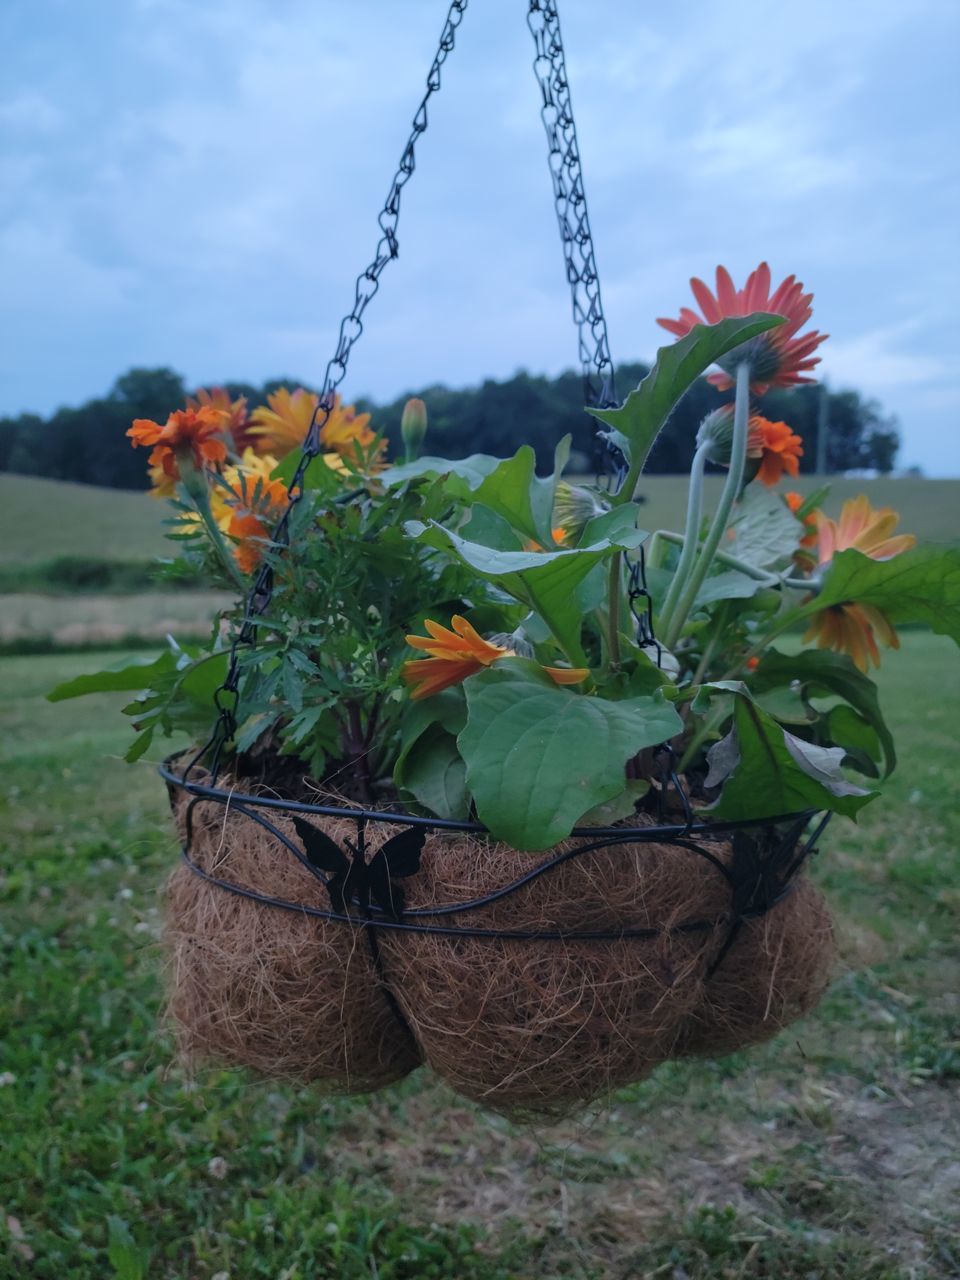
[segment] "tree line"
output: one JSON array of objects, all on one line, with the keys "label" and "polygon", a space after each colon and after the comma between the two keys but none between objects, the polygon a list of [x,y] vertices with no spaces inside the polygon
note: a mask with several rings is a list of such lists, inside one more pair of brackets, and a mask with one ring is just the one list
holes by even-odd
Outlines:
[{"label": "tree line", "polygon": [[[143,453],[132,450],[124,434],[135,416],[163,421],[171,410],[182,407],[189,390],[181,376],[168,368],[135,368],[118,377],[106,395],[72,408],[61,408],[48,417],[28,413],[0,419],[0,470],[125,489],[144,489],[148,484]],[[439,384],[416,391],[428,404],[429,430],[425,451],[454,458],[480,452],[507,457],[524,441],[533,445],[542,469],[550,464],[555,443],[568,432],[573,438],[573,470],[590,471],[597,455],[594,422],[584,411],[582,379],[574,371],[552,378],[520,372],[505,380],[487,379],[478,387],[455,390]],[[786,421],[804,440],[803,472],[815,471],[820,423],[827,423],[826,472],[872,469],[884,474],[893,470],[899,445],[897,422],[878,403],[852,390],[832,391],[812,386],[771,392],[759,402],[759,411],[769,418]],[[705,414],[730,399],[701,379],[678,406],[650,456],[648,473],[681,473],[690,469],[697,427]],[[400,451],[400,419],[406,395],[384,405],[358,398],[357,408],[373,413],[373,424],[390,439],[393,457]],[[280,386],[298,387],[298,380],[280,378],[258,386],[234,382],[223,383],[233,397],[245,395],[251,407],[264,403],[268,394]],[[621,366],[616,377],[621,398],[649,372],[646,365],[634,363]]]}]

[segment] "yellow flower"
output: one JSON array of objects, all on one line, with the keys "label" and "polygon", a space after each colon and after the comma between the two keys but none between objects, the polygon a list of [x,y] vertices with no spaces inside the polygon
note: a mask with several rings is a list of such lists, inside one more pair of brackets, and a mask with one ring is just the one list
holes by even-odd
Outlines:
[{"label": "yellow flower", "polygon": [[320,397],[301,388],[292,392],[282,387],[267,397],[269,408],[259,407],[252,413],[248,434],[256,439],[256,446],[259,452],[281,458],[293,450],[301,447],[314,418]]},{"label": "yellow flower", "polygon": [[[411,698],[416,700],[428,697],[463,680],[504,657],[516,655],[510,649],[483,639],[471,624],[462,616],[456,615],[451,619],[452,631],[429,619],[424,622],[429,637],[409,635],[405,638],[410,646],[429,654],[429,658],[405,662],[402,676],[411,686]],[[559,685],[578,684],[589,675],[588,669],[544,667],[545,672]]]}]

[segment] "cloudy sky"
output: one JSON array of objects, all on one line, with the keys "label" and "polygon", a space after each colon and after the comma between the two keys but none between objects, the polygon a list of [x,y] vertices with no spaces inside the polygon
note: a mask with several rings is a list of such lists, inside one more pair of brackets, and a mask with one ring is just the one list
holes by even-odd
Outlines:
[{"label": "cloudy sky", "polygon": [[[0,10],[0,412],[41,411],[101,393],[128,366],[170,364],[194,383],[286,375],[319,382],[357,274],[372,255],[381,205],[442,23],[447,0],[3,0]],[[958,84],[959,5],[953,0],[807,0],[801,7],[756,0],[687,0],[683,5],[631,0],[561,0],[569,67],[614,357],[648,359],[663,338],[653,319],[687,303],[687,278],[725,262],[739,280],[764,257],[778,277],[795,271],[816,294],[815,323],[832,334],[822,365],[832,385],[856,387],[899,416],[903,431],[902,465],[919,464],[930,475],[960,475]],[[575,349],[557,243],[523,0],[471,0],[403,200],[399,260],[389,266],[353,357],[345,392],[386,398],[428,383],[468,384],[522,368],[553,373],[574,362]]]}]

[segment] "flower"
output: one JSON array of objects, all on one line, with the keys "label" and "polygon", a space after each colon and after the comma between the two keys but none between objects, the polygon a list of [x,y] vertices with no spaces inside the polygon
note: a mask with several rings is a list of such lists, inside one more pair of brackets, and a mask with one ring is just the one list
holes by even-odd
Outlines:
[{"label": "flower", "polygon": [[251,447],[244,451],[240,465],[226,469],[223,476],[229,488],[229,495],[220,494],[220,504],[215,504],[216,494],[212,495],[211,507],[218,524],[236,543],[234,554],[239,568],[246,573],[252,573],[261,563],[263,552],[263,542],[269,539],[269,530],[265,520],[278,514],[286,505],[288,498],[287,486],[281,480],[270,478],[277,463],[276,459],[268,455],[258,457]]},{"label": "flower", "polygon": [[192,397],[188,397],[186,403],[188,408],[197,409],[203,407],[211,407],[220,414],[223,428],[228,431],[238,452],[242,452],[253,443],[249,431],[250,417],[247,400],[244,395],[232,400],[228,391],[221,387],[214,387],[209,391],[199,388]]},{"label": "flower", "polygon": [[[798,517],[802,521],[805,531],[798,545],[802,548],[810,548],[816,546],[818,541],[817,526],[817,514],[814,510]],[[796,516],[805,502],[804,496],[794,491],[788,491],[783,496],[790,511]]]},{"label": "flower", "polygon": [[187,409],[171,413],[163,426],[151,420],[136,419],[126,434],[132,439],[133,447],[153,447],[148,461],[151,467],[161,467],[166,476],[172,479],[179,479],[179,464],[187,458],[192,458],[193,465],[200,469],[209,463],[218,463],[226,460],[227,452],[224,442],[216,437],[221,427],[220,413],[209,405],[196,409]]},{"label": "flower", "polygon": [[401,435],[405,448],[406,459],[410,461],[415,460],[420,456],[428,425],[426,405],[421,398],[413,397],[406,400],[401,419]]},{"label": "flower", "polygon": [[[429,636],[407,635],[406,640],[410,646],[431,656],[406,662],[403,667],[403,677],[411,687],[411,698],[416,700],[428,697],[463,680],[504,657],[516,655],[512,649],[485,640],[466,619],[456,614],[451,620],[452,631],[429,619],[424,620]],[[547,674],[559,685],[577,684],[588,676],[589,669],[544,667]]]},{"label": "flower", "polygon": [[[891,535],[899,522],[899,515],[891,508],[874,509],[865,494],[845,502],[837,523],[816,510],[818,563],[827,566],[838,552],[853,549],[875,560],[888,560],[913,547],[917,540],[912,534]],[[805,636],[805,641],[816,639],[819,647],[847,653],[862,671],[881,662],[877,639],[890,648],[899,648],[899,639],[890,621],[880,609],[867,603],[849,601],[830,606],[815,615]]]},{"label": "flower", "polygon": [[875,629],[881,641],[889,648],[899,649],[899,639],[892,625],[879,608],[865,603],[849,602],[830,606],[815,616],[804,638],[805,642],[817,638],[818,648],[828,648],[841,653],[847,653],[860,670],[866,672],[871,662],[878,667],[880,663],[880,655],[874,633]]},{"label": "flower", "polygon": [[[269,408],[259,407],[253,412],[249,434],[256,437],[258,450],[280,458],[303,445],[319,406],[319,396],[301,388],[291,393],[284,387],[267,397]],[[342,406],[339,394],[335,394],[332,408],[321,429],[320,442],[330,453],[349,458],[356,462],[365,461],[364,455],[377,442],[376,434],[369,427],[370,413],[357,414],[353,406]],[[378,453],[386,446],[382,441]]]},{"label": "flower", "polygon": [[916,537],[911,534],[892,535],[899,522],[899,514],[891,508],[873,509],[867,496],[862,494],[855,498],[847,500],[842,507],[840,519],[836,522],[819,511],[815,513],[817,526],[818,548],[818,560],[821,565],[828,564],[839,551],[855,549],[876,560],[887,560],[916,545]]},{"label": "flower", "polygon": [[716,272],[716,297],[699,278],[690,279],[691,288],[703,315],[687,307],[682,308],[678,319],[659,318],[657,323],[681,339],[696,325],[717,323],[724,319],[762,312],[785,316],[786,323],[755,338],[729,352],[719,363],[724,372],[711,374],[708,379],[722,391],[734,386],[732,374],[739,363],[749,360],[753,390],[760,395],[771,387],[786,387],[816,381],[808,375],[821,358],[812,354],[828,335],[813,331],[797,337],[799,330],[812,314],[812,294],[805,294],[801,283],[792,275],[786,278],[771,295],[770,267],[764,261],[748,278],[744,288],[737,291],[726,268],[718,266]]},{"label": "flower", "polygon": [[752,416],[749,421],[749,430],[747,450],[748,457],[761,460],[756,477],[764,484],[771,487],[776,485],[784,472],[794,477],[799,474],[799,458],[803,455],[802,440],[785,422],[773,422],[761,416]]},{"label": "flower", "polygon": [[249,434],[255,438],[255,446],[260,452],[272,454],[281,459],[294,449],[301,447],[315,416],[320,396],[300,388],[291,393],[287,388],[281,387],[267,397],[269,408],[261,406],[254,410],[250,422]]}]

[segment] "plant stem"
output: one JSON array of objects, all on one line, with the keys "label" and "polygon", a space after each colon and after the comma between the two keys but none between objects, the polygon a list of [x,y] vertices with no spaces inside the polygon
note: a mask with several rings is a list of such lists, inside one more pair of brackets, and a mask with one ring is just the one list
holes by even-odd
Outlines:
[{"label": "plant stem", "polygon": [[611,670],[618,670],[621,659],[619,633],[622,586],[622,552],[618,551],[611,557],[609,577],[608,638],[608,665]]},{"label": "plant stem", "polygon": [[[715,561],[728,566],[759,582],[772,586],[783,584],[792,587],[809,587],[810,583],[806,580],[784,579],[776,574],[753,565],[729,553],[719,550],[714,555]],[[682,536],[671,531],[659,530],[654,536],[661,540],[683,546],[686,541]]]},{"label": "plant stem", "polygon": [[197,511],[204,523],[212,541],[226,569],[241,593],[246,593],[247,584],[212,514],[206,480],[196,467],[188,451],[177,456],[181,480]]},{"label": "plant stem", "polygon": [[711,658],[722,635],[726,620],[729,611],[727,602],[723,602],[718,609],[713,621],[711,633],[695,672],[692,677],[691,683],[695,685],[699,684],[706,672]]},{"label": "plant stem", "polygon": [[745,468],[749,428],[749,390],[750,368],[746,361],[737,367],[733,436],[731,450],[730,467],[718,507],[694,567],[686,584],[682,588],[677,604],[670,619],[669,629],[664,632],[664,642],[667,648],[672,650],[686,622],[698,591],[712,564],[721,539],[726,529],[730,513],[742,485]]},{"label": "plant stem", "polygon": [[682,589],[694,563],[702,516],[704,469],[709,445],[703,444],[697,449],[692,463],[688,496],[685,529],[680,560],[665,598],[658,623],[660,630],[666,635],[670,629],[670,622]]}]

